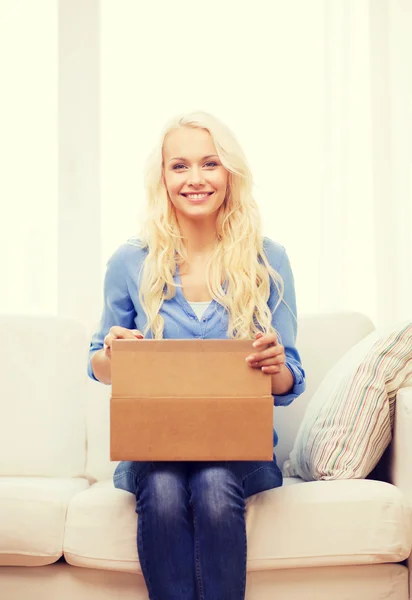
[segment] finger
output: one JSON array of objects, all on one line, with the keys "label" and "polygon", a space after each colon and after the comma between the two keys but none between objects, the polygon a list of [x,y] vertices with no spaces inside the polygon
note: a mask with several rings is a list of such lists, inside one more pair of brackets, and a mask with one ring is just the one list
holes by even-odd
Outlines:
[{"label": "finger", "polygon": [[116,338],[122,335],[125,330],[125,328],[118,326],[112,326],[109,331],[109,335],[110,335],[114,338]]},{"label": "finger", "polygon": [[271,346],[268,348],[259,352],[254,352],[252,356],[254,356],[255,360],[256,361],[260,361],[285,355],[284,351],[284,347],[280,345],[276,345],[278,346]]},{"label": "finger", "polygon": [[132,330],[133,335],[139,339],[144,339],[143,333],[138,330]]},{"label": "finger", "polygon": [[257,362],[279,356],[284,356],[284,347],[280,345],[275,346],[271,346],[263,351],[258,352],[254,352],[245,359],[249,362]]},{"label": "finger", "polygon": [[117,339],[136,339],[139,335],[142,339],[144,337],[143,336],[140,331],[136,330],[123,329],[117,337],[119,338]]},{"label": "finger", "polygon": [[279,356],[275,357],[273,357],[265,360],[252,362],[252,364],[259,367],[266,366],[271,366],[280,365],[284,364],[285,360],[285,357]]},{"label": "finger", "polygon": [[263,347],[266,345],[276,345],[277,343],[277,337],[275,333],[271,333],[271,334],[262,335],[262,336],[255,340],[252,344],[254,348],[258,348]]},{"label": "finger", "polygon": [[104,338],[104,342],[105,354],[108,358],[111,358],[111,352],[112,344],[113,340],[118,339],[134,339],[132,340],[140,339],[144,339],[143,334],[138,330],[131,330],[120,327],[114,326],[110,329],[110,333]]},{"label": "finger", "polygon": [[272,375],[280,373],[282,369],[282,365],[274,365],[270,366],[265,366],[261,368],[262,372]]},{"label": "finger", "polygon": [[122,327],[117,326],[113,326],[110,330],[110,334],[112,337],[112,339],[134,339],[138,336],[141,336],[143,339],[143,334],[138,330],[132,330]]}]

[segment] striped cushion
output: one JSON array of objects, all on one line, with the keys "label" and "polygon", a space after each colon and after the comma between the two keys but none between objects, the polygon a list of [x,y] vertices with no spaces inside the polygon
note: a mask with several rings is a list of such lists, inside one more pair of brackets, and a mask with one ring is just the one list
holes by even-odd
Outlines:
[{"label": "striped cushion", "polygon": [[391,440],[395,402],[398,389],[409,380],[412,374],[412,322],[401,327],[382,337],[376,331],[352,349],[328,374],[310,401],[296,438],[290,458],[284,465],[284,476],[298,476],[308,481],[359,478],[365,478],[374,468]]}]

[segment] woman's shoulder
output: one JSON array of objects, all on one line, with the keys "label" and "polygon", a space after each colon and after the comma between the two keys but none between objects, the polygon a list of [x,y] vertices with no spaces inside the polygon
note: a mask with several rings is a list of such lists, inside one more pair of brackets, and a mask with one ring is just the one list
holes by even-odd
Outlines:
[{"label": "woman's shoulder", "polygon": [[128,238],[124,245],[129,246],[134,246],[132,247],[143,249],[144,247],[143,243],[138,236],[133,236]]},{"label": "woman's shoulder", "polygon": [[148,252],[146,248],[138,237],[130,237],[115,250],[112,254],[108,262],[112,264],[126,263],[131,262],[136,266],[136,262],[143,261]]},{"label": "woman's shoulder", "polygon": [[277,268],[281,264],[282,260],[286,253],[285,247],[279,243],[267,237],[263,237],[263,248],[267,258],[272,267]]}]

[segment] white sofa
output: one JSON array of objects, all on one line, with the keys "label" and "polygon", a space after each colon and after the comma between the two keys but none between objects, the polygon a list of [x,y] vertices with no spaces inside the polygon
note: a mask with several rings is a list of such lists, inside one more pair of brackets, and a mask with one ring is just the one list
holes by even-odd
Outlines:
[{"label": "white sofa", "polygon": [[[0,599],[5,600],[84,600],[148,600],[137,556],[135,499],[132,494],[113,488],[112,477],[115,466],[109,459],[109,387],[92,381],[85,374],[90,332],[74,320],[42,317],[4,316],[0,318],[2,335],[1,354],[2,378],[0,437]],[[248,558],[247,600],[376,600],[381,599],[408,600],[409,577],[407,558],[411,551],[412,445],[412,387],[398,393],[396,427],[387,472],[389,483],[373,480],[314,482],[286,479],[284,487],[255,495],[249,499],[247,512]],[[276,409],[275,418],[280,440],[277,455],[281,465],[290,450],[307,402],[330,367],[353,345],[374,329],[371,321],[355,312],[300,317],[298,346],[307,375],[307,391],[289,407]]]}]

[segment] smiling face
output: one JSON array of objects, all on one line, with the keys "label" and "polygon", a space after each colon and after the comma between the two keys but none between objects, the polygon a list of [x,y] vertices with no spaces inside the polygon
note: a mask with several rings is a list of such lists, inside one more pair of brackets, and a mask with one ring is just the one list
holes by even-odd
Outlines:
[{"label": "smiling face", "polygon": [[229,174],[220,161],[212,138],[209,132],[203,129],[184,127],[173,131],[167,135],[163,146],[164,182],[170,199],[175,208],[178,215],[193,219],[216,217],[219,209],[224,202],[226,194]]}]

